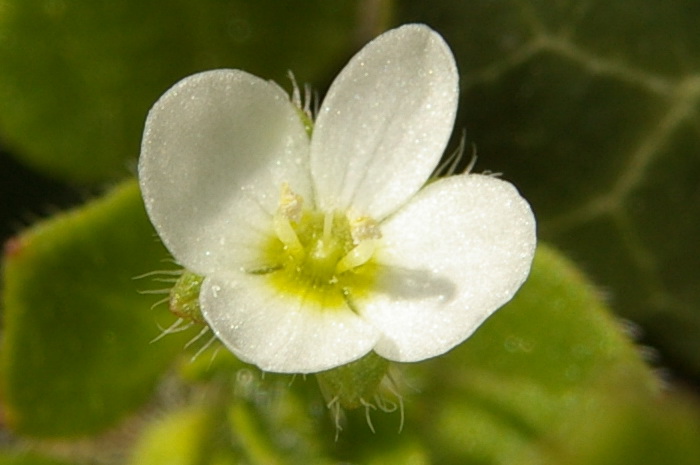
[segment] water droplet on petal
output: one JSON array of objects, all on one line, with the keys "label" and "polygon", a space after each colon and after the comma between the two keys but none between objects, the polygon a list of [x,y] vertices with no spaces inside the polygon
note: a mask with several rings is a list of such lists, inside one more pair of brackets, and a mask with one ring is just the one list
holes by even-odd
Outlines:
[{"label": "water droplet on petal", "polygon": [[217,285],[213,286],[212,287],[212,293],[215,298],[218,298],[218,295],[221,290],[221,287]]}]

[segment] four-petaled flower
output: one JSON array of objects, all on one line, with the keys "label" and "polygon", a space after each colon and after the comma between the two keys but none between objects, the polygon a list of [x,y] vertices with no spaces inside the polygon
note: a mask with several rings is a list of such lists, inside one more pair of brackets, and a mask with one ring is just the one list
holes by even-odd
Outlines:
[{"label": "four-petaled flower", "polygon": [[535,223],[531,210],[512,185],[493,176],[470,174],[456,175],[428,182],[451,136],[458,99],[458,74],[452,53],[439,35],[424,25],[407,25],[383,34],[364,47],[335,79],[316,117],[311,136],[307,133],[299,110],[279,86],[239,70],[213,70],[188,77],[166,92],[150,111],[146,124],[139,167],[140,184],[149,216],[167,248],[181,265],[204,277],[200,295],[201,313],[220,340],[240,358],[268,371],[309,373],[329,369],[358,359],[371,351],[393,361],[410,362],[440,355],[466,339],[492,313],[510,299],[528,275],[535,248]]}]

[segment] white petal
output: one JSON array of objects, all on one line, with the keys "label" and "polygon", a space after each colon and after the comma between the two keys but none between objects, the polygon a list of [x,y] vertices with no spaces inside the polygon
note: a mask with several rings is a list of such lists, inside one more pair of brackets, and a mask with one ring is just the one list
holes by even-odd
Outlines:
[{"label": "white petal", "polygon": [[529,206],[512,185],[496,178],[482,175],[462,175],[443,179],[427,186],[401,210],[382,225],[385,244],[378,252],[377,261],[388,267],[374,293],[358,304],[364,317],[373,322],[384,334],[375,349],[380,356],[397,361],[417,361],[442,354],[469,337],[485,319],[511,298],[528,275],[536,245],[535,221]]},{"label": "white petal", "polygon": [[311,147],[311,167],[319,206],[326,210],[354,208],[358,213],[381,219],[398,208],[424,184],[442,155],[452,130],[458,99],[458,74],[452,53],[439,35],[424,25],[408,25],[389,31],[372,41],[353,57],[331,86],[316,120]]},{"label": "white petal", "polygon": [[371,351],[379,336],[375,328],[348,309],[325,309],[312,302],[306,301],[303,297],[280,294],[266,281],[266,276],[239,274],[226,280],[207,278],[203,284],[200,299],[203,315],[219,339],[235,354],[241,359],[254,364],[266,371],[292,373],[309,373],[321,371],[354,361]]},{"label": "white petal", "polygon": [[169,250],[182,265],[201,274],[208,274],[223,268],[254,265],[258,248],[250,246],[260,241],[261,231],[271,231],[270,216],[278,206],[282,183],[288,183],[292,190],[310,200],[312,196],[308,162],[308,139],[297,112],[282,89],[269,82],[238,70],[216,70],[193,75],[181,81],[165,93],[150,111],[146,123],[139,166],[139,179],[148,213],[158,233]]}]

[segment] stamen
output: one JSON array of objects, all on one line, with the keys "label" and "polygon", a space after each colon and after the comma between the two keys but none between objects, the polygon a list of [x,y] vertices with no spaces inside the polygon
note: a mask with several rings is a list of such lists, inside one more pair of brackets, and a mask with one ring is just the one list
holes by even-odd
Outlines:
[{"label": "stamen", "polygon": [[377,247],[377,240],[369,239],[371,240],[365,240],[361,242],[347,253],[336,265],[336,273],[339,274],[362,265],[371,259]]},{"label": "stamen", "polygon": [[288,218],[292,222],[298,223],[301,219],[303,206],[303,197],[291,190],[291,189],[287,183],[283,183],[278,210],[278,213]]},{"label": "stamen", "polygon": [[363,241],[369,239],[380,239],[382,236],[378,223],[370,217],[364,216],[356,216],[354,217],[350,217],[349,221],[351,230],[351,235],[353,239],[353,243],[357,245]]},{"label": "stamen", "polygon": [[276,214],[273,220],[275,233],[279,240],[286,246],[290,253],[295,255],[303,253],[303,247],[295,231],[290,222],[289,218],[281,214]]},{"label": "stamen", "polygon": [[350,290],[346,288],[345,287],[342,291],[342,295],[345,302],[349,309],[355,313],[359,315],[359,311],[357,306],[355,304],[350,293]]},{"label": "stamen", "polygon": [[330,242],[333,224],[334,215],[333,212],[327,212],[324,217],[323,232],[323,244],[327,244]]}]

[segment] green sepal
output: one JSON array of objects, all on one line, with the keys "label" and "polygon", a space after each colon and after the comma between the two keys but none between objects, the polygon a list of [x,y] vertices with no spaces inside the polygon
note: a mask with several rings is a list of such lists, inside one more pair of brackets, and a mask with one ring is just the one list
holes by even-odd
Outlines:
[{"label": "green sepal", "polygon": [[307,113],[304,109],[297,107],[297,112],[304,127],[304,129],[308,137],[311,138],[313,131],[314,122],[311,115]]},{"label": "green sepal", "polygon": [[204,279],[203,277],[185,270],[175,284],[170,292],[169,308],[172,313],[187,321],[202,325],[206,323],[202,315],[199,300],[201,285]]},{"label": "green sepal", "polygon": [[388,374],[389,362],[375,353],[371,352],[359,360],[336,368],[315,374],[322,393],[328,404],[336,402],[342,407],[348,409],[355,409],[372,401],[377,393],[383,380]]}]

